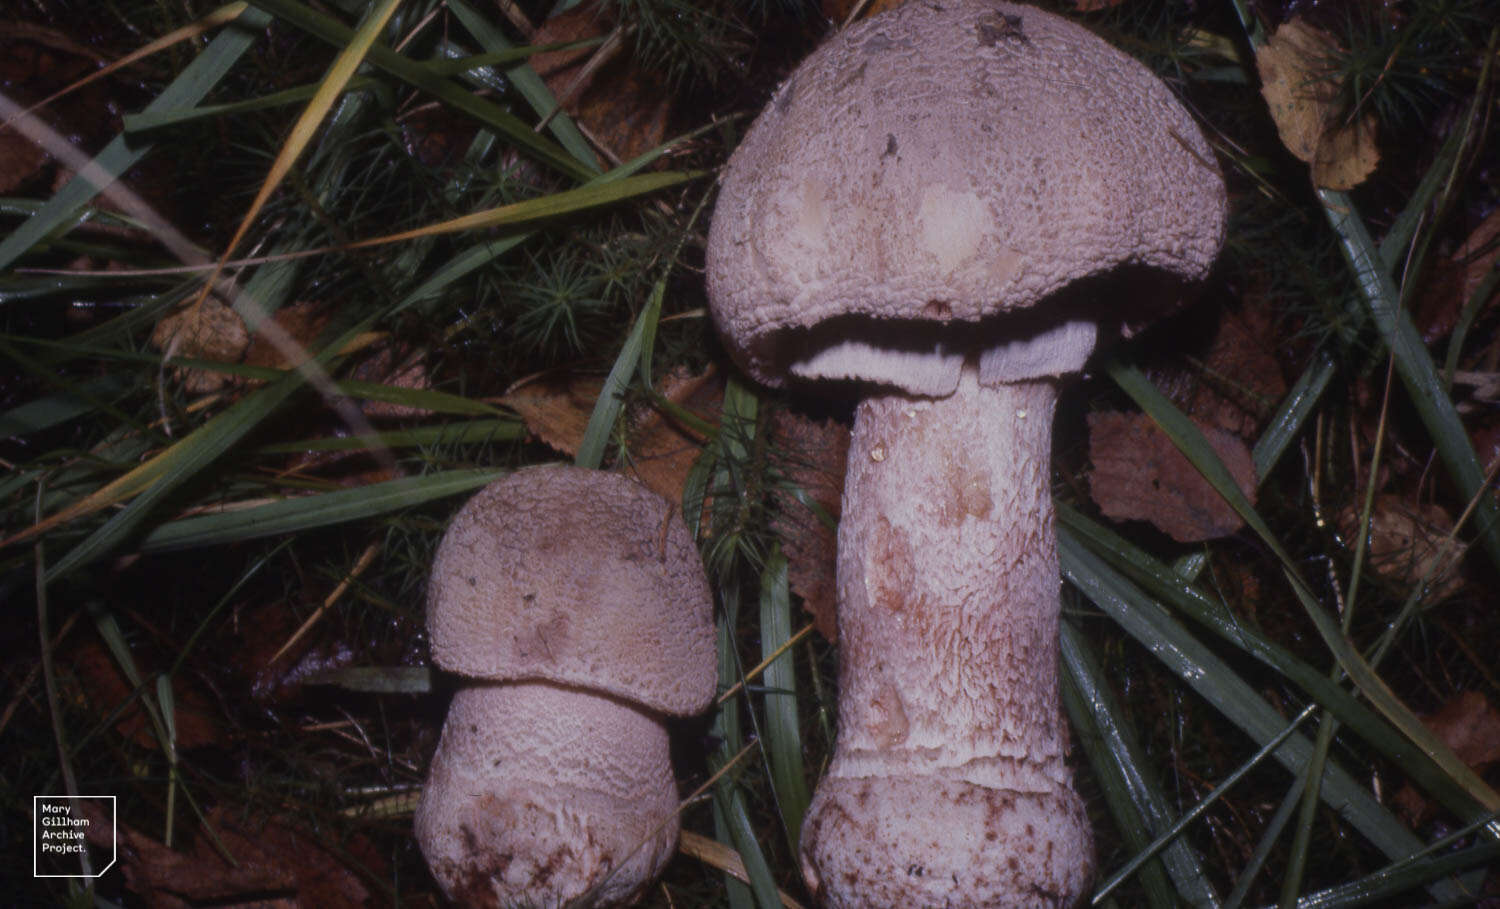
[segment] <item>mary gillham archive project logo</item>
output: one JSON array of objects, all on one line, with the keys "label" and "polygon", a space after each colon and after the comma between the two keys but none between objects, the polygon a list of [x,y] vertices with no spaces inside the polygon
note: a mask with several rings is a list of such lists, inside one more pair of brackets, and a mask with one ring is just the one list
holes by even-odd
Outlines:
[{"label": "mary gillham archive project logo", "polygon": [[99,878],[114,865],[116,858],[116,796],[33,796],[33,875],[46,878],[67,877]]}]

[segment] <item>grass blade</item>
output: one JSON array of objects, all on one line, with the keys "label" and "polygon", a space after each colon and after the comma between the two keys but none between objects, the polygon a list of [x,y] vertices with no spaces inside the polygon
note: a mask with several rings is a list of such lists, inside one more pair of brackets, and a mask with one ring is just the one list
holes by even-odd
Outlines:
[{"label": "grass blade", "polygon": [[1169,568],[1112,531],[1067,506],[1058,505],[1059,533],[1066,533],[1121,570],[1142,587],[1144,593],[1181,612],[1224,641],[1266,665],[1303,690],[1385,758],[1393,762],[1419,786],[1460,817],[1469,820],[1485,815],[1483,807],[1424,753],[1375,712],[1333,682],[1323,672],[1302,661],[1249,625],[1244,624],[1221,602],[1194,588]]},{"label": "grass blade", "polygon": [[449,471],[377,483],[362,487],[317,495],[289,499],[251,508],[181,519],[161,525],[143,539],[139,547],[144,553],[224,544],[273,535],[295,533],[382,514],[474,490],[508,473],[498,468]]},{"label": "grass blade", "polygon": [[[196,104],[216,86],[269,25],[271,19],[259,11],[248,9],[231,23],[146,107],[147,111],[168,110]],[[0,242],[0,273],[59,228],[71,225],[79,210],[102,189],[79,173],[55,194],[38,212]],[[99,169],[117,179],[145,156],[152,148],[152,144],[129,140],[123,134],[112,140],[92,161]]]},{"label": "grass blade", "polygon": [[[557,103],[551,91],[527,61],[506,70],[506,75],[539,118],[552,115],[547,128],[564,148],[584,167],[597,172],[599,168],[596,158],[588,143],[571,118],[565,112],[555,111]],[[463,0],[448,0],[447,7],[463,27],[487,50],[508,50],[514,47],[501,32]]]},{"label": "grass blade", "polygon": [[[1060,624],[1061,666],[1061,692],[1072,726],[1102,787],[1111,812],[1129,848],[1139,856],[1149,845],[1148,835],[1166,825],[1170,816],[1165,801],[1145,770],[1144,756],[1085,640],[1067,620]],[[1152,907],[1175,909],[1178,900],[1160,856],[1152,856],[1139,868],[1140,882]],[[1187,844],[1177,840],[1164,849],[1167,856],[1182,859],[1187,870],[1198,866],[1198,859]],[[1206,879],[1200,867],[1183,879],[1174,877],[1181,892],[1206,888]],[[1211,888],[1205,895],[1213,900]]]},{"label": "grass blade", "polygon": [[[1081,545],[1072,534],[1060,526],[1058,536],[1059,560],[1063,577],[1260,746],[1274,740],[1285,727],[1285,720],[1257,691],[1163,610]],[[1325,803],[1388,857],[1398,861],[1423,850],[1424,844],[1348,773],[1331,761],[1323,774],[1322,793]],[[1272,756],[1295,775],[1311,758],[1312,744],[1302,735],[1292,735]],[[1450,881],[1438,881],[1429,888],[1435,898],[1452,899],[1463,895],[1459,887]]]},{"label": "grass blade", "polygon": [[[605,449],[623,410],[625,393],[629,386],[631,377],[642,365],[651,348],[646,339],[654,334],[666,288],[666,280],[665,276],[656,283],[646,306],[638,317],[601,389],[575,458],[576,466],[597,469],[602,462]],[[649,372],[643,379],[649,383]]]},{"label": "grass blade", "polygon": [[793,635],[787,560],[778,547],[772,552],[761,575],[760,630],[762,658],[768,661],[763,671],[764,705],[763,741],[770,766],[772,781],[791,853],[796,854],[802,822],[809,800],[800,729],[796,675],[793,650],[781,650]]},{"label": "grass blade", "polygon": [[[528,125],[493,102],[468,91],[424,65],[411,60],[382,45],[375,45],[370,50],[368,61],[375,66],[428,93],[450,107],[468,114],[538,159],[577,181],[585,181],[598,173],[578,163],[573,156],[549,140],[539,135]],[[345,48],[352,38],[352,30],[336,20],[292,0],[253,0],[254,5],[336,47]]]},{"label": "grass blade", "polygon": [[1394,358],[1398,374],[1463,500],[1479,502],[1474,517],[1475,531],[1494,565],[1500,568],[1500,509],[1484,481],[1484,474],[1465,429],[1434,364],[1411,321],[1409,313],[1400,306],[1400,296],[1348,194],[1322,189],[1318,191],[1326,216],[1340,240],[1340,246],[1373,319]]},{"label": "grass blade", "polygon": [[[1400,701],[1348,639],[1337,621],[1317,602],[1296,571],[1298,567],[1245,496],[1195,424],[1160,393],[1139,370],[1112,361],[1106,366],[1111,376],[1162,429],[1199,472],[1262,539],[1280,561],[1292,589],[1323,640],[1349,678],[1389,721],[1429,756],[1448,775],[1489,811],[1500,810],[1500,795],[1486,783]],[[1462,446],[1472,460],[1473,452],[1461,425],[1456,426]],[[1424,348],[1416,347],[1434,382],[1437,377]],[[1438,395],[1456,424],[1457,417],[1445,395]],[[1487,503],[1494,509],[1494,501],[1481,489]],[[1403,323],[1411,329],[1408,318]]]}]

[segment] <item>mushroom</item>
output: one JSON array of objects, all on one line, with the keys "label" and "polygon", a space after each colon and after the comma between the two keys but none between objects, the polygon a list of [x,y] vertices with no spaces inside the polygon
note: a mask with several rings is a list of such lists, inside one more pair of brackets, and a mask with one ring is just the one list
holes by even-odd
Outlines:
[{"label": "mushroom", "polygon": [[1050,489],[1050,435],[1059,377],[1081,370],[1099,334],[1131,329],[1206,275],[1223,237],[1226,197],[1212,151],[1174,95],[1142,65],[1074,23],[1032,8],[982,0],[912,2],[844,30],[807,58],[780,87],[727,165],[709,237],[707,272],[712,314],[731,354],[748,374],[773,387],[792,381],[862,383],[869,394],[857,405],[838,536],[839,722],[835,755],[808,811],[799,852],[807,883],[831,907],[1063,906],[1076,902],[1093,875],[1091,832],[1083,805],[1071,787],[1057,689],[1059,580]]},{"label": "mushroom", "polygon": [[445,669],[484,681],[456,692],[414,821],[419,845],[447,897],[462,905],[559,907],[585,896],[587,906],[623,904],[638,895],[674,853],[678,835],[677,794],[662,715],[691,715],[707,708],[716,687],[716,660],[711,596],[696,547],[668,501],[623,476],[556,465],[520,470],[482,489],[453,519],[434,560],[428,599],[428,627],[434,661]]}]

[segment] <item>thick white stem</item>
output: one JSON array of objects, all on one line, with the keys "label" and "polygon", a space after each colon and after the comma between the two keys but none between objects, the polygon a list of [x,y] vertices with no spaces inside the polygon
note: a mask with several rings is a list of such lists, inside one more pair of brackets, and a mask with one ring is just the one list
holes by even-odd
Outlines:
[{"label": "thick white stem", "polygon": [[1068,905],[1079,895],[1091,872],[1091,844],[1082,805],[1069,787],[1057,694],[1058,573],[1049,478],[1051,424],[1057,392],[1049,380],[982,388],[967,369],[954,395],[936,400],[885,395],[865,400],[856,413],[839,534],[840,717],[837,751],[804,827],[804,867],[829,906],[929,906]]},{"label": "thick white stem", "polygon": [[674,853],[678,835],[677,794],[671,767],[667,733],[657,715],[610,697],[546,682],[474,684],[456,692],[414,821],[418,842],[434,876],[452,903],[476,907],[532,906],[541,909],[558,909],[593,891],[587,906],[620,904],[639,894]]}]

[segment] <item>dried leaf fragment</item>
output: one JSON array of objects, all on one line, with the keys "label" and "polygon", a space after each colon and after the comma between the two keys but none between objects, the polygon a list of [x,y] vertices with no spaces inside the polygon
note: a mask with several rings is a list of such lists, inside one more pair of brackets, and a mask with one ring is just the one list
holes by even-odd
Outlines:
[{"label": "dried leaf fragment", "polygon": [[1151,369],[1148,374],[1153,384],[1187,414],[1202,423],[1219,427],[1242,438],[1254,438],[1275,406],[1286,395],[1287,387],[1274,351],[1280,342],[1270,307],[1252,304],[1237,310],[1223,310],[1218,316],[1218,325],[1212,341],[1200,363]]},{"label": "dried leaf fragment", "polygon": [[[1451,257],[1439,265],[1418,308],[1416,319],[1424,341],[1431,344],[1447,336],[1454,329],[1462,312],[1500,258],[1500,208],[1487,216]],[[1476,314],[1483,311],[1500,297],[1500,285],[1496,285],[1486,299],[1478,301]]]},{"label": "dried leaf fragment", "polygon": [[[1103,513],[1113,520],[1147,520],[1179,542],[1196,542],[1227,536],[1240,528],[1241,519],[1147,415],[1097,411],[1088,416],[1092,469],[1089,474],[1091,494]],[[1220,428],[1197,423],[1204,436],[1231,473],[1242,492],[1254,503],[1255,475],[1249,450],[1242,439]]]},{"label": "dried leaf fragment", "polygon": [[[154,328],[151,339],[153,345],[169,360],[175,357],[212,360],[222,362],[238,362],[250,345],[249,332],[238,314],[215,296],[209,295],[198,304],[175,312],[161,319]],[[192,393],[207,393],[219,390],[232,383],[234,377],[226,373],[194,369],[184,369],[176,371],[186,390]]]},{"label": "dried leaf fragment", "polygon": [[[308,835],[274,821],[251,829],[237,818],[237,812],[218,807],[209,811],[207,821],[235,862],[231,864],[212,846],[209,836],[196,837],[189,852],[179,852],[123,824],[113,829],[106,816],[90,804],[87,832],[90,842],[107,849],[118,836],[120,864],[128,889],[150,905],[167,909],[201,905],[372,906],[374,896],[352,870]],[[350,852],[364,853],[363,859],[379,861],[361,840],[344,846]]]},{"label": "dried leaf fragment", "polygon": [[1262,92],[1283,144],[1299,159],[1311,165],[1314,185],[1343,191],[1359,184],[1372,172],[1380,159],[1376,139],[1377,118],[1369,111],[1350,122],[1338,99],[1339,85],[1329,63],[1338,50],[1334,37],[1294,17],[1281,25],[1256,53],[1257,68],[1262,82]]},{"label": "dried leaf fragment", "polygon": [[803,599],[804,608],[811,614],[817,631],[832,642],[837,636],[837,588],[836,584],[837,532],[793,493],[794,488],[834,519],[839,518],[850,436],[848,427],[832,421],[816,421],[788,411],[776,411],[770,425],[774,449],[784,453],[780,467],[782,482],[772,492],[775,516],[772,523],[787,558],[790,589]]},{"label": "dried leaf fragment", "polygon": [[[1400,495],[1385,493],[1376,496],[1372,506],[1368,542],[1368,565],[1380,576],[1392,582],[1408,586],[1426,582],[1428,600],[1440,600],[1455,594],[1462,585],[1462,577],[1457,570],[1459,558],[1465,550],[1463,544],[1447,542],[1453,521],[1442,507],[1432,503],[1421,505],[1409,503]],[[1352,505],[1339,514],[1339,527],[1351,539],[1357,532],[1359,509]]]},{"label": "dried leaf fragment", "polygon": [[[596,376],[574,375],[546,375],[528,381],[508,391],[500,401],[520,414],[529,432],[554,449],[571,456],[577,453],[603,384]],[[647,406],[629,414],[626,441],[629,458],[620,468],[640,480],[643,484],[674,502],[680,502],[687,475],[701,449],[702,441],[689,429],[664,412]],[[712,369],[697,375],[677,371],[659,380],[657,391],[674,404],[712,420],[722,403],[723,379]]]},{"label": "dried leaf fragment", "polygon": [[[1424,724],[1468,766],[1479,774],[1500,761],[1500,711],[1479,691],[1465,691],[1450,700],[1436,713],[1421,717]],[[1409,783],[1397,793],[1395,800],[1403,815],[1411,823],[1422,823],[1432,811],[1432,806]]]},{"label": "dried leaf fragment", "polygon": [[[622,160],[629,160],[662,143],[671,111],[671,96],[663,80],[633,63],[628,43],[622,46],[620,34],[614,34],[603,44],[593,48],[538,53],[531,58],[531,66],[544,79],[558,101],[597,142]],[[603,4],[587,3],[547,19],[531,38],[534,45],[568,42],[603,36],[612,27]]]}]

